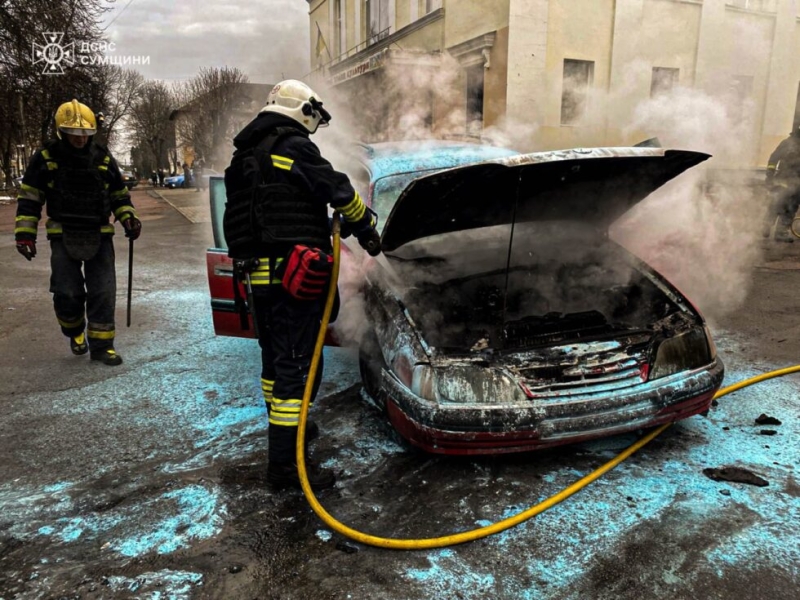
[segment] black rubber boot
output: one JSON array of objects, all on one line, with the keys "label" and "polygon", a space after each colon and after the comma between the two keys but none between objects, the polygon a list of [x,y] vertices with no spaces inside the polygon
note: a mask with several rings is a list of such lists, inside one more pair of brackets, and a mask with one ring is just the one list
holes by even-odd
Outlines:
[{"label": "black rubber boot", "polygon": [[[267,475],[268,484],[275,490],[289,488],[301,489],[301,487],[296,462],[286,463],[278,463],[270,462],[268,466]],[[335,476],[332,470],[320,468],[312,461],[306,458],[306,471],[309,483],[312,490],[317,491],[332,488],[335,484]]]},{"label": "black rubber boot", "polygon": [[74,355],[83,355],[87,353],[89,349],[86,340],[85,334],[82,333],[74,337],[70,337],[70,349]]},{"label": "black rubber boot", "polygon": [[97,351],[92,351],[90,355],[91,360],[96,361],[100,361],[109,366],[119,366],[123,361],[121,356],[117,354],[113,348]]}]

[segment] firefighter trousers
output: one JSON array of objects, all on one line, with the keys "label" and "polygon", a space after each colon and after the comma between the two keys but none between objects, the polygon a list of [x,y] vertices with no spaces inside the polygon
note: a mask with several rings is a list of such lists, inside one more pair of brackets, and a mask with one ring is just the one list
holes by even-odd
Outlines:
[{"label": "firefighter trousers", "polygon": [[[312,300],[297,300],[279,284],[253,285],[253,301],[259,336],[262,360],[261,383],[267,405],[269,421],[269,463],[289,464],[295,462],[295,450],[300,410],[325,303],[325,296]],[[320,355],[311,401],[315,398],[320,385],[324,359]]]},{"label": "firefighter trousers", "polygon": [[86,330],[88,342],[92,352],[113,348],[115,329],[116,275],[115,270],[115,253],[111,236],[103,235],[97,253],[89,260],[83,261],[72,258],[67,251],[60,237],[50,238],[51,254],[51,268],[50,291],[53,295],[55,313],[63,334],[69,337],[77,336]]},{"label": "firefighter trousers", "polygon": [[792,188],[790,189],[779,189],[772,192],[772,206],[767,218],[769,219],[769,225],[773,225],[776,215],[779,220],[779,227],[789,227],[794,219],[800,205],[800,190]]}]

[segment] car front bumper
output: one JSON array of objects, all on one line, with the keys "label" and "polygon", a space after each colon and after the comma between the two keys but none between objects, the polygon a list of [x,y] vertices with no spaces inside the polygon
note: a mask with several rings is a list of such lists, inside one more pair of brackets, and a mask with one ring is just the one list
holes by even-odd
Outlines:
[{"label": "car front bumper", "polygon": [[396,430],[412,444],[428,452],[442,454],[491,454],[527,451],[568,444],[651,427],[680,420],[707,411],[724,378],[724,365],[718,357],[711,365],[688,373],[681,373],[653,381],[644,382],[610,394],[598,393],[569,396],[543,401],[532,399],[526,404],[504,405],[474,405],[432,402],[416,396],[385,369],[382,375],[382,391],[389,419]]}]

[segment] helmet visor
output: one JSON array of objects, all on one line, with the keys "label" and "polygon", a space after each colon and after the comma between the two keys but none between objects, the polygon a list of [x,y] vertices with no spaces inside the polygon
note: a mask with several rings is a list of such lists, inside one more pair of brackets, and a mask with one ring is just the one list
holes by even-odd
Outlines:
[{"label": "helmet visor", "polygon": [[78,136],[91,136],[95,135],[97,130],[94,128],[89,128],[73,127],[63,126],[58,129],[63,133]]}]

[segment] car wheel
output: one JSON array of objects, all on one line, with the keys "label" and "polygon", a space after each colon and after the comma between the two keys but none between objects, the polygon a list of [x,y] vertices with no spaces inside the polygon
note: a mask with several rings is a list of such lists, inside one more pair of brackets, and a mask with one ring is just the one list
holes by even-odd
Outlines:
[{"label": "car wheel", "polygon": [[379,343],[374,331],[371,328],[363,337],[359,346],[359,368],[364,390],[370,397],[375,405],[385,412],[385,404],[380,392],[381,370],[387,367],[379,347]]}]

